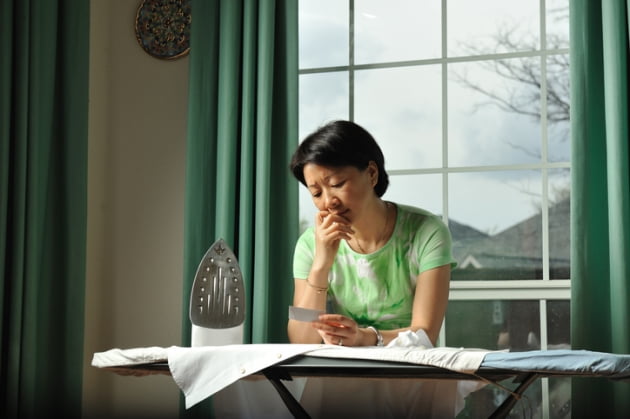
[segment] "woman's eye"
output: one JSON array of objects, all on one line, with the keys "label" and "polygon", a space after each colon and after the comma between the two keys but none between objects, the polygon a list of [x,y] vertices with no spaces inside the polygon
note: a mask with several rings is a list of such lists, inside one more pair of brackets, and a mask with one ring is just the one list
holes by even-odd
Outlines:
[{"label": "woman's eye", "polygon": [[319,193],[313,193],[312,196],[313,198],[317,198],[321,196],[321,193],[317,192]]},{"label": "woman's eye", "polygon": [[343,181],[332,185],[332,187],[337,188],[339,188],[343,186],[345,182],[346,181]]}]

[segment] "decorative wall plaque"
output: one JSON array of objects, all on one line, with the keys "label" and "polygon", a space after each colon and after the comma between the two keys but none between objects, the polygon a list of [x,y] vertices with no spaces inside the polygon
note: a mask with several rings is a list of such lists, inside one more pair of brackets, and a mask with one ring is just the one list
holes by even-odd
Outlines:
[{"label": "decorative wall plaque", "polygon": [[137,10],[135,26],[136,37],[140,45],[148,54],[161,59],[174,59],[184,56],[189,53],[190,47],[191,5],[189,0],[143,0]]}]

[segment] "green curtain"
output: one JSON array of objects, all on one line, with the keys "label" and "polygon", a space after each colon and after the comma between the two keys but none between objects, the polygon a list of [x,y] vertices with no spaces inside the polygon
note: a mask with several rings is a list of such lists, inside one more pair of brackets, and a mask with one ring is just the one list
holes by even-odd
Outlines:
[{"label": "green curtain", "polygon": [[288,163],[297,141],[297,105],[298,87],[297,64],[297,2],[290,0],[265,1],[239,0],[199,0],[192,3],[185,218],[183,344],[190,344],[190,323],[188,316],[190,288],[200,260],[210,245],[218,238],[223,238],[235,252],[244,277],[247,304],[245,342],[286,342],[287,307],[292,297],[292,261],[293,247],[298,234],[297,183],[289,176]]},{"label": "green curtain", "polygon": [[0,379],[0,417],[80,417],[82,392],[87,176],[87,151],[89,0],[0,0],[0,268],[2,275],[0,290],[1,336]]},{"label": "green curtain", "polygon": [[[628,77],[629,48],[628,5],[627,0],[572,0],[570,4],[572,101],[571,105],[573,185],[572,196],[572,272],[571,339],[573,348],[628,354],[630,350],[630,200]],[[598,380],[573,379],[572,412],[581,417],[622,417],[630,412],[630,384]]]},{"label": "green curtain", "polygon": [[[292,249],[298,234],[297,183],[290,178],[288,168],[289,157],[297,143],[297,104],[298,86],[297,63],[297,2],[290,0],[193,0],[191,36],[184,234],[183,345],[189,345],[191,326],[188,315],[190,291],[199,262],[208,248],[216,239],[221,238],[234,250],[243,274],[247,302],[244,341],[248,343],[286,342],[287,307],[292,298]],[[212,398],[186,410],[182,406],[181,417],[211,417]]]}]

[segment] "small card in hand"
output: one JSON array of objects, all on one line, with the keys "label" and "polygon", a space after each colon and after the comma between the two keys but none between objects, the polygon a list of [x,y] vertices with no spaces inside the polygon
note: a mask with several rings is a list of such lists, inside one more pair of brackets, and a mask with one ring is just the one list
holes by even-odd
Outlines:
[{"label": "small card in hand", "polygon": [[310,309],[292,306],[289,306],[289,319],[306,322],[318,321],[319,315],[326,313],[321,310]]}]

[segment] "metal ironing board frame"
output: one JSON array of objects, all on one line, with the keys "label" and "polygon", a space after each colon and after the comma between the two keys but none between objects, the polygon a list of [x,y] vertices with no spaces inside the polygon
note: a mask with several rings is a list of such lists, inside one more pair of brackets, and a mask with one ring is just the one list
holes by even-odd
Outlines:
[{"label": "metal ironing board frame", "polygon": [[[457,372],[439,367],[396,362],[354,359],[324,358],[306,355],[301,355],[268,367],[254,374],[264,376],[274,387],[283,401],[287,408],[296,419],[307,419],[311,417],[308,413],[282,382],[299,377],[331,377],[431,379],[478,380],[496,383],[511,378],[519,385],[509,393],[504,401],[489,417],[494,419],[505,418],[529,386],[542,377],[570,375],[565,373],[556,374],[481,367],[474,375]],[[136,370],[155,373],[170,374],[167,361],[124,367],[120,369],[131,371]]]}]

